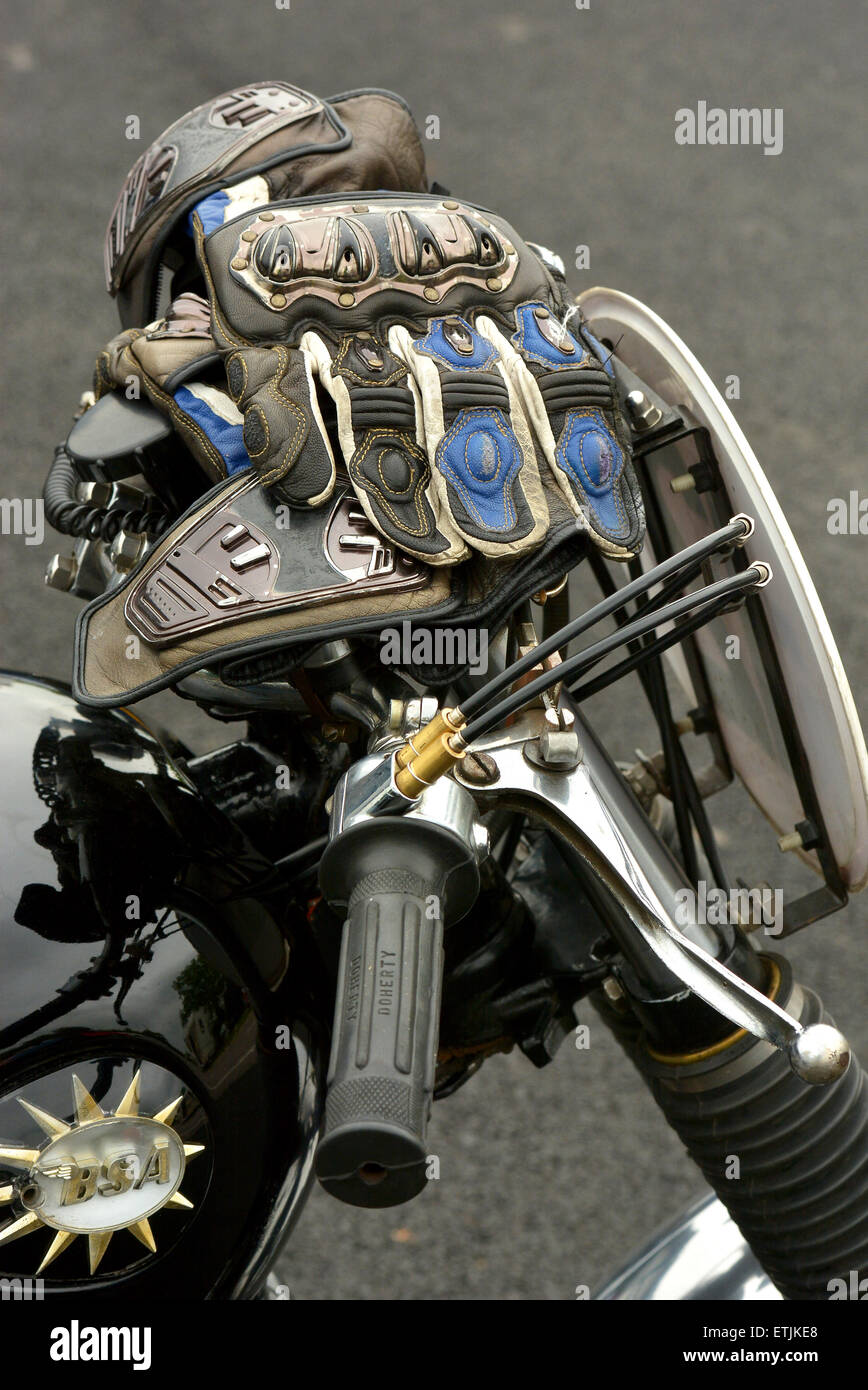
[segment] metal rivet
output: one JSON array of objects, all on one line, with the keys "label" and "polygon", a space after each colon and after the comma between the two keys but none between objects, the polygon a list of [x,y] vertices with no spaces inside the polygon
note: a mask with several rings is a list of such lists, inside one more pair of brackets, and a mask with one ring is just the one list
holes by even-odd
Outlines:
[{"label": "metal rivet", "polygon": [[241,235],[241,240],[245,242],[252,242],[257,239],[258,233],[252,230],[247,230]]},{"label": "metal rivet", "polygon": [[444,201],[443,206],[446,209],[451,210],[455,210],[459,208],[459,204],[457,201],[449,199],[451,200]]},{"label": "metal rivet", "polygon": [[535,316],[538,320],[543,320],[549,318],[549,312],[545,307],[541,307],[534,310]]},{"label": "metal rivet", "polygon": [[366,213],[369,211],[369,207],[366,205],[353,205],[353,211],[357,213]]},{"label": "metal rivet", "polygon": [[355,302],[355,296],[350,292],[342,292],[338,297],[338,303],[343,307],[351,307]]},{"label": "metal rivet", "polygon": [[500,278],[496,277],[489,277],[486,281],[486,285],[489,290],[493,292],[501,291],[502,287],[502,282]]},{"label": "metal rivet", "polygon": [[280,293],[276,293],[270,296],[270,303],[273,308],[281,309],[285,307],[287,302],[286,296]]},{"label": "metal rivet", "polygon": [[262,211],[259,215],[261,221],[270,221],[274,220],[274,213],[269,211]]},{"label": "metal rivet", "polygon": [[437,301],[439,297],[438,292],[435,288],[428,286],[423,291],[425,298],[430,301]]},{"label": "metal rivet", "polygon": [[246,269],[248,263],[243,257],[236,257],[231,262],[231,268],[235,270],[242,270]]}]

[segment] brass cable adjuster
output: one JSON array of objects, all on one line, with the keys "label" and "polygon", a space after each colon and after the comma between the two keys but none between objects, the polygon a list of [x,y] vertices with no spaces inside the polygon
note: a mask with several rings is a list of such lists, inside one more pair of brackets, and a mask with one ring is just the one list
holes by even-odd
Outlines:
[{"label": "brass cable adjuster", "polygon": [[395,754],[395,785],[404,796],[415,798],[466,755],[466,745],[460,731],[465,719],[458,708],[444,708],[425,726],[410,738]]}]

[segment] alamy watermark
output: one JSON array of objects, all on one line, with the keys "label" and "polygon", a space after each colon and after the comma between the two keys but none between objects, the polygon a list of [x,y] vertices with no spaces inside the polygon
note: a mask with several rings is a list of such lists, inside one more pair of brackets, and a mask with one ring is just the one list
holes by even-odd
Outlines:
[{"label": "alamy watermark", "polygon": [[675,917],[679,927],[693,924],[718,925],[737,924],[749,927],[763,927],[767,935],[774,936],[780,935],[783,929],[783,890],[768,887],[742,888],[725,891],[699,879],[696,891],[689,888],[679,889],[675,895],[676,906]]},{"label": "alamy watermark", "polygon": [[675,143],[681,145],[749,145],[762,146],[764,155],[779,155],[783,147],[783,108],[731,108],[709,107],[707,102],[699,100],[695,111],[690,108],[681,108],[675,112]]},{"label": "alamy watermark", "polygon": [[826,1287],[829,1295],[829,1301],[868,1301],[868,1278],[860,1278],[860,1271],[850,1270],[847,1278],[839,1276],[829,1280]]},{"label": "alamy watermark", "polygon": [[0,1278],[0,1301],[44,1301],[44,1279],[26,1277],[10,1277]]},{"label": "alamy watermark", "polygon": [[44,500],[40,498],[0,498],[0,535],[24,535],[26,545],[41,545],[44,539],[45,527]]},{"label": "alamy watermark", "polygon": [[49,1357],[54,1361],[119,1361],[130,1362],[134,1371],[147,1370],[151,1368],[151,1327],[134,1326],[81,1326],[79,1319],[71,1319],[69,1326],[59,1325],[52,1330]]},{"label": "alamy watermark", "polygon": [[400,626],[383,629],[380,635],[380,659],[383,664],[400,667],[414,666],[432,666],[439,667],[466,666],[473,675],[486,675],[488,668],[488,633],[486,628],[470,628],[464,629],[413,627],[407,619]]},{"label": "alamy watermark", "polygon": [[851,489],[847,498],[831,498],[827,504],[827,530],[829,534],[836,535],[848,534],[853,535],[868,535],[868,497],[861,497],[857,490]]}]

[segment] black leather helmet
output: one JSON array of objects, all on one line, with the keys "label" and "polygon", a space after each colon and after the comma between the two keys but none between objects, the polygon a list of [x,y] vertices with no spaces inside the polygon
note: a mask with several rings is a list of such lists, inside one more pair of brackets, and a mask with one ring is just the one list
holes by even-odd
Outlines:
[{"label": "black leather helmet", "polygon": [[408,107],[397,95],[375,89],[358,90],[325,100],[285,82],[261,82],[234,89],[196,107],[167,128],[134,164],[124,183],[110,219],[105,240],[106,288],[117,298],[123,327],[143,326],[157,316],[162,278],[189,264],[193,247],[186,228],[187,213],[205,197],[255,175],[267,175],[265,201],[322,192],[381,188],[412,191],[427,191],[424,157],[419,134]]}]

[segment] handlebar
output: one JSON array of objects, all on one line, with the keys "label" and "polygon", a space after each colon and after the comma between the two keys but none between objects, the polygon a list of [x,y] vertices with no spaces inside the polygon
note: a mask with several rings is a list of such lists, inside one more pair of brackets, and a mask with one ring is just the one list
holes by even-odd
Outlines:
[{"label": "handlebar", "polygon": [[324,1131],[317,1153],[316,1173],[323,1186],[340,1200],[367,1207],[384,1207],[407,1201],[423,1189],[426,1179],[426,1131],[433,1097],[443,966],[443,928],[439,900],[432,885],[410,870],[386,867],[364,875],[351,893],[342,938]]}]

